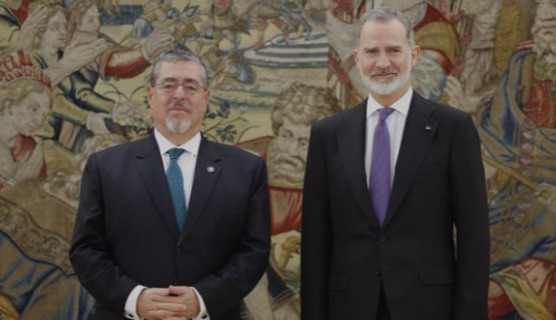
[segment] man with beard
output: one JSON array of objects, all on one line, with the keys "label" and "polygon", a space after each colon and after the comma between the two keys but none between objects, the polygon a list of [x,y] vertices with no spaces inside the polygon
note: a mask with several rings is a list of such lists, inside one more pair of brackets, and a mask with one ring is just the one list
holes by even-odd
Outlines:
[{"label": "man with beard", "polygon": [[356,37],[357,45],[353,54],[362,78],[369,91],[368,98],[353,108],[314,124],[311,132],[303,194],[303,231],[301,255],[301,282],[302,320],[346,319],[486,320],[489,260],[489,236],[485,181],[478,136],[471,117],[459,110],[427,100],[411,88],[410,73],[420,54],[410,23],[400,12],[392,9],[375,9],[362,16]]},{"label": "man with beard", "polygon": [[239,301],[256,285],[267,266],[270,242],[267,173],[263,159],[241,149],[207,141],[200,131],[210,94],[206,68],[196,56],[182,51],[165,52],[154,64],[147,87],[147,97],[155,125],[153,134],[144,139],[120,145],[91,155],[84,170],[80,200],[70,255],[70,259],[80,281],[96,300],[94,319],[189,319],[240,320]]},{"label": "man with beard", "polygon": [[490,317],[494,319],[516,312],[525,319],[554,319],[556,315],[556,293],[553,289],[556,285],[556,265],[553,260],[556,247],[556,162],[556,121],[555,117],[556,47],[554,40],[556,29],[556,0],[537,0],[536,17],[531,30],[533,40],[520,45],[511,57],[501,82],[489,104],[482,108],[478,116],[480,125],[479,131],[486,154],[484,159],[498,171],[489,180],[489,203],[492,240],[491,261],[491,288],[489,295]]}]

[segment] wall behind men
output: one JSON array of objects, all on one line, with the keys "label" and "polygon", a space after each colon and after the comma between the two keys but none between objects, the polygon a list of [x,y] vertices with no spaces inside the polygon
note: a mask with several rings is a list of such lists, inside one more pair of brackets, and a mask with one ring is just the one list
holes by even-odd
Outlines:
[{"label": "wall behind men", "polygon": [[[374,0],[220,0],[128,1],[104,0],[97,3],[101,36],[112,45],[75,68],[80,80],[71,85],[94,94],[92,101],[78,97],[67,86],[68,76],[51,90],[51,112],[45,115],[42,126],[30,133],[20,129],[15,139],[6,126],[0,129],[0,319],[86,319],[93,301],[79,285],[66,257],[78,199],[79,180],[84,160],[92,152],[115,144],[144,137],[151,127],[144,89],[150,66],[129,75],[124,67],[108,70],[107,61],[120,54],[120,65],[137,59],[121,54],[130,51],[142,52],[157,45],[150,35],[163,29],[172,34],[173,46],[198,53],[210,70],[212,97],[202,131],[209,139],[240,146],[277,163],[269,167],[273,230],[270,266],[262,280],[242,304],[246,319],[299,319],[299,266],[302,175],[305,163],[309,123],[300,119],[298,104],[317,106],[319,96],[330,96],[330,114],[351,107],[367,95],[351,55],[355,42],[355,22],[369,8],[388,5],[402,10],[410,19],[423,53],[411,76],[415,89],[428,98],[458,107],[472,115],[481,134],[491,216],[491,289],[489,293],[490,319],[500,319],[517,314],[526,319],[552,319],[556,314],[556,256],[554,252],[556,218],[555,117],[556,48],[547,33],[556,29],[549,21],[556,16],[554,0],[438,0],[424,1]],[[43,25],[25,23],[33,8],[28,1],[0,0],[0,34],[5,35],[26,27],[44,33]],[[38,69],[57,68],[38,45],[24,50]],[[46,7],[62,6],[67,23],[75,13],[73,1],[37,0]],[[0,36],[0,51],[3,55],[15,53],[14,38]],[[31,114],[14,119],[14,127],[26,127]],[[73,46],[59,47],[65,57],[78,50]],[[72,34],[70,22],[65,34],[71,44]],[[272,116],[280,111],[287,122]],[[9,116],[3,110],[0,104],[0,118]],[[2,63],[0,69],[11,68],[9,63]],[[63,17],[57,27],[66,28]],[[14,177],[14,170],[26,173]],[[3,92],[0,103],[10,94]]]}]

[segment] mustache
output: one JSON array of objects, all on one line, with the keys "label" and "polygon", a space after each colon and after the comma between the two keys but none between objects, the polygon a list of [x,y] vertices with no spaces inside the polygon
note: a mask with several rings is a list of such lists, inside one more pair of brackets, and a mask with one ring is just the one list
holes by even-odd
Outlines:
[{"label": "mustache", "polygon": [[379,69],[371,71],[369,75],[371,76],[375,76],[389,74],[393,74],[391,73],[397,74],[398,72],[398,70],[393,68],[387,68],[385,69]]},{"label": "mustache", "polygon": [[168,109],[175,109],[184,111],[189,113],[192,111],[192,107],[187,103],[182,101],[172,101],[169,106],[168,104]]}]

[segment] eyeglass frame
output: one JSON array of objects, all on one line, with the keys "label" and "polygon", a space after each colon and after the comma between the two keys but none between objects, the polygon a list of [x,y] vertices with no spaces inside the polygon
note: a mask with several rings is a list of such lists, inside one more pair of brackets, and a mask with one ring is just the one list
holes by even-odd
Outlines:
[{"label": "eyeglass frame", "polygon": [[172,78],[168,79],[164,79],[160,82],[155,84],[162,92],[168,94],[175,93],[180,85],[184,93],[189,96],[194,96],[203,91],[208,90],[204,86],[199,84],[195,79],[187,78],[180,83],[175,79]]}]

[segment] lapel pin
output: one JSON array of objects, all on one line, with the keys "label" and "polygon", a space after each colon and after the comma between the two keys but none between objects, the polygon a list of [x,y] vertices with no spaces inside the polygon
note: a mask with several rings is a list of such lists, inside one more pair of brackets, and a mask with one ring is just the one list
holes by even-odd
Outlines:
[{"label": "lapel pin", "polygon": [[206,168],[206,171],[209,173],[213,173],[215,170],[215,168],[211,166],[210,166]]},{"label": "lapel pin", "polygon": [[426,131],[431,131],[432,127],[427,125],[425,128]]}]

